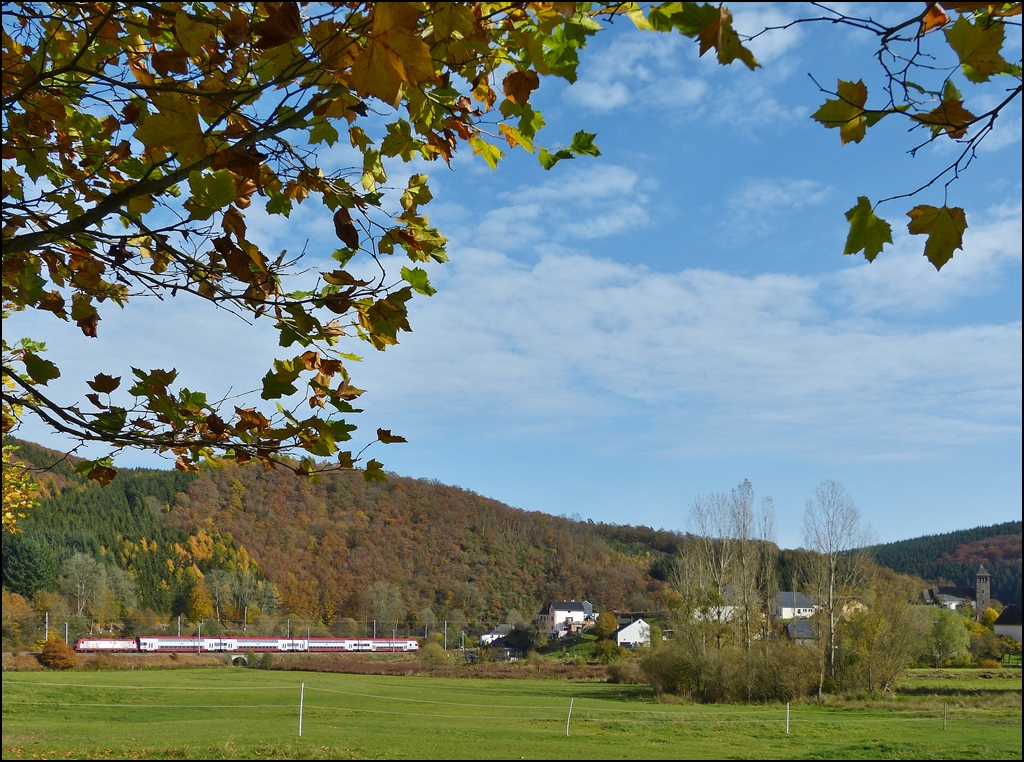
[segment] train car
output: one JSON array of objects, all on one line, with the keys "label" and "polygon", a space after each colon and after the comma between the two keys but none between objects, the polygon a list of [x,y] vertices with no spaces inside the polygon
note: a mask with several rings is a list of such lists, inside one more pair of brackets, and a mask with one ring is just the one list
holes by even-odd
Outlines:
[{"label": "train car", "polygon": [[139,649],[137,640],[133,639],[79,639],[75,644],[74,649],[79,652],[103,652],[108,653],[131,652],[137,652]]},{"label": "train car", "polygon": [[417,640],[409,638],[381,639],[336,639],[310,638],[307,647],[310,652],[409,652],[418,650],[419,644]]},{"label": "train car", "polygon": [[237,653],[246,651],[287,653],[292,652],[410,652],[418,650],[419,642],[411,638],[375,638],[364,639],[346,638],[342,639],[324,638],[262,638],[232,637],[210,638],[154,636],[143,636],[134,640],[122,639],[78,640],[75,646],[77,651],[165,653]]}]

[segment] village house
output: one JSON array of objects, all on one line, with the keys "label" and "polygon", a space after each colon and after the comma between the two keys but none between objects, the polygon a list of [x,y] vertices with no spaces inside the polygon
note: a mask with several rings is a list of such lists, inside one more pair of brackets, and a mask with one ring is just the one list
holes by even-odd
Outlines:
[{"label": "village house", "polygon": [[488,646],[497,641],[511,634],[513,628],[511,624],[499,624],[491,630],[485,633],[480,636],[480,646]]},{"label": "village house", "polygon": [[1021,643],[1022,639],[1022,608],[1020,604],[1016,604],[1009,607],[1002,612],[994,625],[994,631],[996,635],[1010,637]]},{"label": "village house", "polygon": [[785,591],[776,593],[772,600],[772,615],[777,619],[783,620],[809,618],[814,615],[817,608],[816,600],[811,596],[802,593]]},{"label": "village house", "polygon": [[796,643],[803,645],[813,645],[816,639],[816,636],[812,622],[806,619],[795,619],[786,625],[785,631],[787,636]]},{"label": "village house", "polygon": [[541,611],[538,620],[541,632],[552,636],[563,637],[571,632],[578,632],[595,618],[592,604],[586,601],[554,601]]},{"label": "village house", "polygon": [[651,629],[649,624],[642,618],[621,626],[615,631],[614,635],[617,645],[628,648],[634,648],[638,646],[650,646],[651,640]]}]

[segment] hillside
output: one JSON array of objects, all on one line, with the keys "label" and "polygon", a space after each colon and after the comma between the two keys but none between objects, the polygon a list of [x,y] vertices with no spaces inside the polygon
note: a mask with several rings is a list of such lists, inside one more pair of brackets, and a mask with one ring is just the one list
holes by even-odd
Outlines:
[{"label": "hillside", "polygon": [[983,563],[991,574],[992,596],[1005,604],[1020,603],[1022,594],[1022,521],[1017,521],[942,534],[922,537],[876,546],[872,550],[878,563],[900,573],[919,576],[925,579],[960,586],[973,586],[975,570]]},{"label": "hillside", "polygon": [[[376,605],[413,623],[432,616],[482,626],[519,614],[529,617],[551,598],[587,598],[598,606],[637,609],[661,608],[672,561],[687,537],[680,533],[640,526],[607,525],[521,510],[456,487],[392,475],[386,483],[367,483],[356,473],[326,474],[316,484],[287,472],[231,465],[190,474],[166,470],[126,469],[106,488],[86,482],[74,472],[74,459],[23,441],[18,457],[49,470],[40,475],[42,503],[23,523],[24,535],[3,538],[4,587],[30,596],[36,589],[54,589],[58,565],[78,551],[130,572],[136,586],[137,606],[164,614],[193,613],[211,605],[241,608],[240,599],[258,604],[253,589],[263,581],[272,582],[277,595],[261,595],[257,608],[328,622],[342,616],[369,620]],[[979,562],[991,570],[994,597],[1007,603],[1021,598],[1021,522],[881,545],[873,549],[879,564],[929,580],[969,585]],[[806,552],[797,550],[779,553],[776,579],[798,587]],[[218,599],[211,571],[249,585],[248,600],[233,588]]]},{"label": "hillside", "polygon": [[[599,525],[520,510],[455,487],[391,475],[388,482],[368,484],[355,473],[327,474],[315,484],[286,472],[228,464],[222,469],[204,469],[199,475],[127,468],[106,488],[82,482],[67,461],[40,477],[45,499],[23,524],[24,536],[4,543],[5,581],[7,585],[8,547],[37,543],[51,556],[62,560],[78,550],[131,570],[138,581],[140,605],[165,613],[186,611],[198,578],[212,570],[248,568],[277,586],[279,610],[325,621],[343,615],[362,620],[370,613],[369,588],[383,582],[400,591],[400,604],[414,619],[428,608],[435,615],[477,623],[501,621],[515,610],[529,616],[550,598],[587,598],[599,606],[650,607],[663,584],[648,574],[652,563],[664,555],[644,544],[646,528],[628,528],[616,541],[602,536]],[[19,458],[39,466],[52,466],[59,454],[28,443],[20,443]]]}]

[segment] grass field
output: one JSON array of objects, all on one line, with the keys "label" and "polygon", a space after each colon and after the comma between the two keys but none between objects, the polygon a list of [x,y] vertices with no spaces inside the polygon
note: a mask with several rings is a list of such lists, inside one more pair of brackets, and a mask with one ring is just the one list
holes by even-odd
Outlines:
[{"label": "grass field", "polygon": [[[1009,699],[976,705],[977,695],[963,700],[940,691],[965,683],[960,675],[913,679],[940,692],[925,700],[914,697],[893,702],[851,702],[828,707],[794,703],[787,736],[785,706],[697,706],[654,703],[648,687],[551,680],[496,680],[297,673],[224,668],[55,673],[5,673],[3,683],[3,758],[113,757],[128,758],[474,758],[901,758],[1021,758],[1020,679],[979,680],[978,690],[1004,691]],[[305,682],[302,738],[298,737],[300,685]],[[942,702],[948,697],[948,728],[943,731]],[[573,705],[569,738],[565,726],[571,698]]]}]

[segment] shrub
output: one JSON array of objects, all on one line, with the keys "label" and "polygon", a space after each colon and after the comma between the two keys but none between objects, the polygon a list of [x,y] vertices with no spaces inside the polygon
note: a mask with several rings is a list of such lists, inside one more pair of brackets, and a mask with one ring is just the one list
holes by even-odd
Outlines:
[{"label": "shrub", "polygon": [[787,701],[812,694],[817,687],[816,657],[812,650],[796,644],[773,644],[766,652],[760,650],[745,655],[735,650],[704,652],[698,648],[689,649],[678,643],[650,652],[641,662],[643,671],[656,695],[670,694],[693,698],[705,702],[756,701]]},{"label": "shrub", "polygon": [[114,669],[114,664],[108,655],[100,653],[91,662],[86,664],[85,669],[91,671],[105,671]]},{"label": "shrub", "polygon": [[261,654],[256,662],[256,666],[260,669],[271,669],[273,664],[273,654],[268,651]]},{"label": "shrub", "polygon": [[45,644],[39,658],[40,663],[49,669],[56,670],[74,669],[77,664],[76,653],[71,646],[56,638],[50,638]]},{"label": "shrub", "polygon": [[646,682],[644,673],[639,662],[634,659],[622,659],[612,663],[608,667],[608,678],[609,682],[619,684],[641,684]]},{"label": "shrub", "polygon": [[979,668],[990,669],[1001,669],[1002,665],[1000,661],[993,659],[989,659],[985,658],[978,661],[977,665]]},{"label": "shrub", "polygon": [[595,644],[593,652],[596,659],[601,662],[607,664],[623,656],[623,649],[611,640],[601,640]]},{"label": "shrub", "polygon": [[446,663],[448,655],[441,645],[437,643],[427,643],[419,652],[419,656],[421,660],[435,667],[442,666]]}]

